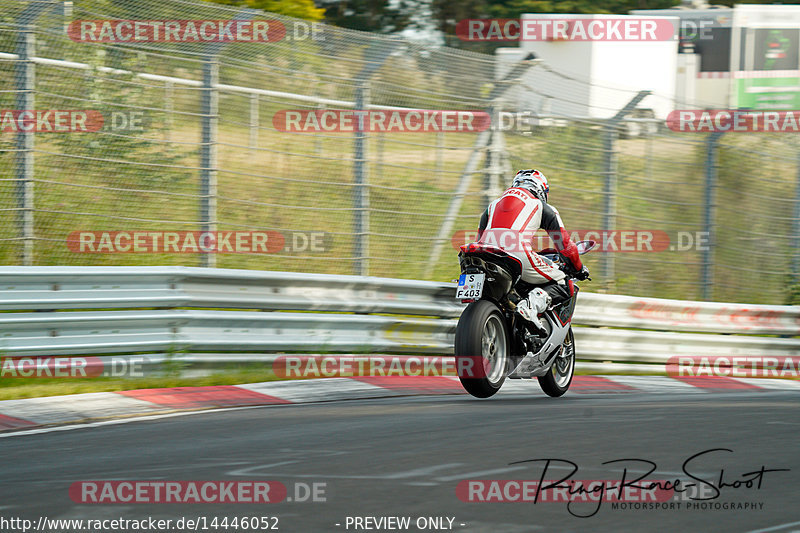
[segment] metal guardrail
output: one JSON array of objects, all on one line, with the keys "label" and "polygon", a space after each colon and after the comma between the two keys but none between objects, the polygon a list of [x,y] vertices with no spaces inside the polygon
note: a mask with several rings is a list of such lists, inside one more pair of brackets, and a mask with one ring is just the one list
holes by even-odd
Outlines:
[{"label": "metal guardrail", "polygon": [[599,294],[582,292],[576,312],[575,322],[582,325],[674,331],[736,334],[800,336],[800,306],[776,306],[675,300]]},{"label": "metal guardrail", "polygon": [[206,308],[315,311],[400,314],[439,317],[458,317],[463,307],[451,297],[453,292],[449,284],[384,278],[186,267],[44,267],[0,267],[0,310],[172,308],[181,307]]},{"label": "metal guardrail", "polygon": [[[162,363],[164,353],[174,353],[178,359],[191,362],[271,361],[280,352],[451,354],[456,323],[463,306],[453,299],[453,284],[366,277],[181,267],[0,267],[0,310],[0,346],[0,356],[37,356],[147,353],[146,362]],[[606,361],[663,363],[674,355],[748,355],[779,356],[800,354],[800,307],[693,302],[580,293],[575,330],[579,359]]]}]

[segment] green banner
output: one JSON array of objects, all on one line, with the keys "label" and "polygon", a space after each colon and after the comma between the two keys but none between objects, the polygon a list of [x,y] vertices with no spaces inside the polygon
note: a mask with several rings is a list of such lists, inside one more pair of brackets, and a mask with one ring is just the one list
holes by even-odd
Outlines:
[{"label": "green banner", "polygon": [[736,107],[741,108],[779,110],[800,109],[800,77],[777,77],[775,78],[748,78],[736,80]]}]

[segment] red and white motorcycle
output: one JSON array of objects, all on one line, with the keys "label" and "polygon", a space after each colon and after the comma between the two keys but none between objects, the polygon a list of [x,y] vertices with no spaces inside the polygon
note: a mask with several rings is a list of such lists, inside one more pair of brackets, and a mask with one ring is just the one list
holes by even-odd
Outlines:
[{"label": "red and white motorcycle", "polygon": [[[543,250],[540,255],[566,272],[568,285],[573,289],[571,298],[557,305],[552,305],[545,291],[520,280],[521,268],[517,261],[501,249],[478,243],[463,245],[459,254],[461,270],[455,298],[469,304],[461,315],[456,329],[454,354],[459,378],[466,391],[479,398],[486,398],[495,394],[507,378],[516,379],[537,377],[542,390],[551,397],[563,396],[571,384],[575,363],[575,349],[571,323],[579,289],[574,283],[576,274],[554,249]],[[595,247],[595,241],[579,241],[577,245],[579,254],[583,255]],[[524,294],[531,293],[532,298],[521,298],[517,291]]]}]

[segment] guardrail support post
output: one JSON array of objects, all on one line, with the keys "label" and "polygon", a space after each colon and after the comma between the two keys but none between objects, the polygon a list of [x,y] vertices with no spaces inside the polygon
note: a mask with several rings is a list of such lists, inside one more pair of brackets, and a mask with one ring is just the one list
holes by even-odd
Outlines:
[{"label": "guardrail support post", "polygon": [[[203,232],[216,231],[217,217],[217,159],[218,97],[219,67],[216,56],[209,56],[203,64],[203,85],[201,93],[202,102],[201,106],[202,121],[201,172],[201,197],[200,218]],[[201,255],[202,266],[212,268],[216,266],[216,256],[212,253],[205,253]]]},{"label": "guardrail support post", "polygon": [[713,271],[714,261],[714,251],[716,244],[716,230],[715,226],[716,208],[716,196],[718,165],[717,159],[718,151],[718,142],[724,132],[711,132],[706,142],[705,180],[704,193],[704,225],[708,235],[707,245],[702,251],[701,290],[701,300],[710,301],[712,297],[712,286],[714,279]]}]

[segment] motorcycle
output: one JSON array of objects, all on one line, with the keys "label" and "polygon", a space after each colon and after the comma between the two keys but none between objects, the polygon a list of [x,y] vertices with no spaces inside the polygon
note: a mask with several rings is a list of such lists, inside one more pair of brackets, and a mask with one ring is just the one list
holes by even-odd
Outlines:
[{"label": "motorcycle", "polygon": [[[480,243],[471,243],[461,247],[459,258],[461,270],[455,298],[469,304],[462,313],[456,329],[454,352],[458,376],[466,391],[477,398],[489,398],[500,389],[506,378],[519,379],[536,377],[543,391],[551,397],[559,397],[567,391],[572,381],[575,363],[574,339],[571,324],[579,288],[574,283],[576,273],[554,248],[543,250],[538,254],[565,272],[572,293],[570,298],[556,305],[550,303],[531,310],[526,309],[527,300],[519,295],[542,289],[520,280],[522,269],[518,261],[500,248]],[[595,241],[581,241],[576,243],[580,256],[595,248]],[[521,312],[528,312],[538,317],[539,327],[521,316]],[[518,312],[518,305],[526,307]]]}]

